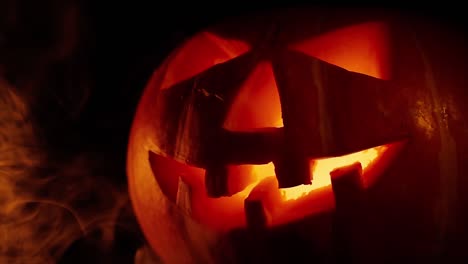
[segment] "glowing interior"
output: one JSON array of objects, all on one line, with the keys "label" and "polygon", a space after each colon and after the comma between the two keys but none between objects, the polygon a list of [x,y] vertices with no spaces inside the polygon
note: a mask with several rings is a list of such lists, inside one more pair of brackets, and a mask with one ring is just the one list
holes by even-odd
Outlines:
[{"label": "glowing interior", "polygon": [[276,83],[271,64],[269,61],[262,61],[257,64],[255,68],[241,87],[228,113],[224,123],[224,128],[230,131],[242,131],[244,132],[266,127],[283,127],[283,121],[281,117],[281,109],[280,100]]},{"label": "glowing interior", "polygon": [[385,145],[368,149],[358,152],[338,157],[319,159],[314,160],[311,167],[313,178],[313,184],[309,185],[302,185],[290,188],[281,189],[282,196],[284,200],[294,200],[306,195],[312,191],[312,190],[331,185],[330,172],[334,170],[334,169],[350,165],[356,162],[360,163],[364,172],[365,172],[369,165],[377,159],[388,147]]},{"label": "glowing interior", "polygon": [[309,55],[343,68],[347,70],[364,74],[377,78],[384,79],[390,79],[390,58],[388,40],[389,35],[387,25],[379,22],[369,22],[342,28],[292,45],[289,48],[303,52]]}]

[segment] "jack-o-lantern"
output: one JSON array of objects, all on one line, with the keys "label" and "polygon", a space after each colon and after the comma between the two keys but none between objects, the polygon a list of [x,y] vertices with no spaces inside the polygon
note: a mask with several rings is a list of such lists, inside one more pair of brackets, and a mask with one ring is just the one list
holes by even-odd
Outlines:
[{"label": "jack-o-lantern", "polygon": [[[448,80],[447,73],[431,70],[431,59],[444,65],[444,59],[430,57],[438,50],[424,51],[423,46],[404,25],[391,17],[363,14],[351,18],[346,12],[326,10],[285,10],[238,21],[224,23],[195,35],[174,51],[154,73],[140,101],[131,132],[128,157],[129,188],[137,218],[151,246],[168,263],[208,263],[292,261],[331,261],[337,255],[360,261],[379,262],[373,257],[424,256],[437,254],[443,231],[453,217],[440,211],[453,206],[457,175],[467,172],[465,164],[467,129],[462,100],[466,98],[456,79]],[[429,36],[426,30],[421,38]]]}]

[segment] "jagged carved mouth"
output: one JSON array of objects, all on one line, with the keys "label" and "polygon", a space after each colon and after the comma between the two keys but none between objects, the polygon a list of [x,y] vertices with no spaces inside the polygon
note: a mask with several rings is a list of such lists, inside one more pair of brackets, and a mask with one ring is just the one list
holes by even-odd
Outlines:
[{"label": "jagged carved mouth", "polygon": [[268,226],[274,226],[301,219],[307,216],[333,210],[335,203],[332,186],[333,181],[350,173],[358,176],[361,188],[365,189],[370,187],[388,168],[407,142],[406,140],[400,140],[341,156],[316,159],[310,159],[310,169],[313,176],[311,185],[300,185],[288,188],[278,188],[278,181],[276,177],[273,163],[258,165],[247,164],[235,165],[227,165],[228,184],[228,195],[217,198],[209,197],[205,182],[205,169],[191,166],[149,151],[149,159],[153,174],[161,190],[167,198],[174,202],[188,214],[196,220],[218,231],[222,231],[245,227],[249,224],[252,219],[263,218],[264,224]]}]

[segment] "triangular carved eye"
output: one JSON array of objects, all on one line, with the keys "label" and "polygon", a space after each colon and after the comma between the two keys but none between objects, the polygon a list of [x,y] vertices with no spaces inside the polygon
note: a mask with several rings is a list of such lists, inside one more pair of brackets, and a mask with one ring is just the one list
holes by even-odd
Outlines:
[{"label": "triangular carved eye", "polygon": [[250,74],[250,75],[244,83],[235,98],[224,123],[224,128],[230,131],[246,132],[261,128],[272,127],[283,127],[280,100],[271,64],[269,61],[261,61]]},{"label": "triangular carved eye", "polygon": [[294,44],[289,47],[294,50],[299,51],[350,71],[364,74],[381,79],[390,79],[390,67],[389,40],[388,42],[389,33],[386,24],[377,22],[369,22],[343,28]]},{"label": "triangular carved eye", "polygon": [[161,85],[161,89],[165,89],[170,87],[175,84],[188,79],[206,70],[214,65],[225,62],[229,60],[237,57],[245,53],[250,50],[250,46],[242,41],[221,38],[210,32],[203,32],[196,35],[185,43],[185,44],[173,53],[172,57],[169,58],[164,78]]}]

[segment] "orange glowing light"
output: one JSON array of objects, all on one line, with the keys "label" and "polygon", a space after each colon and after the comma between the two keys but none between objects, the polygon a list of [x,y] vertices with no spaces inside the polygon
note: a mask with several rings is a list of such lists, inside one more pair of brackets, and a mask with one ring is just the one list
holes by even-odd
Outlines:
[{"label": "orange glowing light", "polygon": [[365,74],[377,78],[386,80],[390,79],[390,48],[388,44],[388,29],[386,24],[378,22],[368,22],[339,29],[305,41],[292,45],[291,48],[305,53],[312,56],[350,71]]},{"label": "orange glowing light", "polygon": [[289,188],[285,188],[281,189],[282,196],[285,201],[291,200],[295,200],[308,194],[314,190],[317,189],[328,186],[331,184],[330,172],[338,168],[350,165],[357,162],[361,163],[364,175],[369,165],[375,162],[377,158],[383,154],[387,150],[387,146],[383,145],[358,152],[338,157],[326,158],[314,160],[311,165],[311,169],[313,177],[311,185],[302,185]]},{"label": "orange glowing light", "polygon": [[261,128],[270,127],[283,127],[283,121],[281,117],[281,108],[280,99],[272,67],[271,62],[267,61],[261,61],[256,66],[241,87],[229,111],[224,123],[223,127],[230,131],[250,131]]}]

